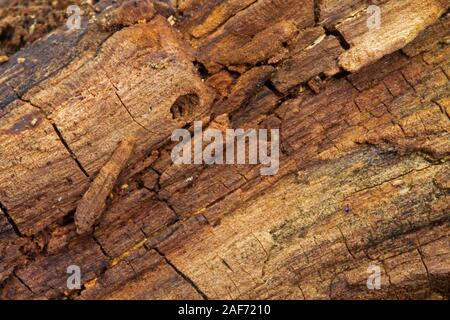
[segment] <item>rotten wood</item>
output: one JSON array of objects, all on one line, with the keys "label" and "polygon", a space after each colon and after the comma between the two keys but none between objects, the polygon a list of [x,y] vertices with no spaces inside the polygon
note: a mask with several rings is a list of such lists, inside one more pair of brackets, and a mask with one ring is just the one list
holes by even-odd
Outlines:
[{"label": "rotten wood", "polygon": [[111,194],[113,188],[120,174],[124,169],[132,155],[136,141],[132,138],[128,138],[120,142],[120,143],[109,160],[101,170],[89,187],[88,191],[83,196],[79,202],[75,214],[75,224],[77,229],[77,233],[80,234],[91,232],[93,226],[97,221],[105,209],[107,197]]},{"label": "rotten wood", "polygon": [[[346,0],[295,1],[287,0],[212,1],[206,0],[160,1],[139,0],[114,3],[100,1],[90,15],[83,18],[82,29],[69,31],[63,26],[12,55],[0,68],[0,299],[375,299],[448,299],[450,290],[449,214],[450,98],[449,1],[388,0],[382,1]],[[192,128],[193,122],[202,120],[207,128],[281,129],[280,171],[275,176],[261,177],[259,165],[183,166],[172,164],[170,135],[175,128]],[[81,266],[83,289],[69,291],[66,286],[68,265]],[[367,6],[376,3],[382,11],[381,30],[367,28]],[[382,283],[380,290],[369,290],[366,285],[368,266],[380,266]],[[130,136],[137,137],[133,154],[131,144],[118,144]]]}]

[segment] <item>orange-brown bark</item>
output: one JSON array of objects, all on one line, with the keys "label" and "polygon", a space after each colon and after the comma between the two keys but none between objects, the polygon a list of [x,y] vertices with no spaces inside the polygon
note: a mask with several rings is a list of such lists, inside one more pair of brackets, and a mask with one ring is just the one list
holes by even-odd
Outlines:
[{"label": "orange-brown bark", "polygon": [[[21,50],[0,66],[0,293],[1,299],[69,298],[74,299],[293,299],[448,298],[450,266],[449,233],[449,84],[450,68],[448,0],[369,1],[305,0],[300,7],[297,0],[219,1],[200,0],[160,1],[137,0],[108,7],[108,1],[99,2],[77,32],[62,27]],[[275,176],[260,176],[260,165],[173,165],[171,134],[177,128],[191,128],[196,119],[211,128],[281,129],[280,169]],[[367,28],[367,5],[375,3],[382,9],[382,28],[376,32]],[[78,290],[66,289],[67,266],[80,265],[83,287]],[[380,291],[367,289],[368,266],[377,265],[382,270]],[[118,144],[131,136],[137,141],[132,156],[114,154]],[[89,196],[87,219],[77,234],[75,208],[81,208]],[[121,157],[109,184],[99,183],[114,157]]]}]

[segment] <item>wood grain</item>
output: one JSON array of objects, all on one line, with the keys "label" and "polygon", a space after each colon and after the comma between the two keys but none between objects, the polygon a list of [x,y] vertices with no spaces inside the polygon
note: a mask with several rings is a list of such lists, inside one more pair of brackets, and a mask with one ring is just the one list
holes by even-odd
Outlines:
[{"label": "wood grain", "polygon": [[[449,1],[420,1],[310,0],[302,2],[286,0],[234,1],[185,0],[172,2],[137,0],[113,4],[101,0],[93,17],[84,17],[81,30],[71,32],[63,26],[24,48],[0,66],[0,299],[448,299],[450,290],[449,215],[450,95]],[[201,121],[209,128],[281,129],[280,170],[276,176],[261,177],[259,165],[176,165],[172,163],[170,134],[177,128],[192,130],[193,121]],[[382,9],[382,29],[377,31],[366,29],[367,5],[375,3]],[[83,288],[75,290],[66,289],[67,266],[80,265]],[[368,290],[366,283],[370,265],[381,267],[381,290]],[[111,159],[122,158],[106,188],[91,194],[103,177]],[[131,135],[137,139],[131,158],[116,147]],[[84,215],[74,211],[83,205],[82,195],[91,197]],[[101,206],[92,212],[90,203]]]}]

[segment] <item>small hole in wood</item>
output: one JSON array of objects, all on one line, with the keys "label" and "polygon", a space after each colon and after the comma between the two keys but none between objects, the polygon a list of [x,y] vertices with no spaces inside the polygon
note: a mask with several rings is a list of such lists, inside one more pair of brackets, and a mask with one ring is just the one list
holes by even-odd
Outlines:
[{"label": "small hole in wood", "polygon": [[177,119],[191,115],[195,112],[195,110],[199,104],[200,100],[199,96],[198,95],[194,93],[190,93],[190,94],[183,95],[177,98],[177,99],[171,108],[171,111],[173,119]]}]

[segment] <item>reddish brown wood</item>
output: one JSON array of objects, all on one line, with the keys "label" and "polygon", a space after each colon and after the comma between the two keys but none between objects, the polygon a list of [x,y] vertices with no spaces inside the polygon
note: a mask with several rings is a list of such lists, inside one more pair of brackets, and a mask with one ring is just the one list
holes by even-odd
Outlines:
[{"label": "reddish brown wood", "polygon": [[[82,29],[71,31],[62,26],[10,56],[0,67],[0,293],[1,299],[373,299],[449,299],[450,256],[448,249],[450,125],[449,82],[450,68],[448,1],[429,0],[379,1],[351,0],[308,0],[299,5],[297,0],[219,1],[199,0],[159,1],[135,0],[116,3],[101,0],[83,17]],[[260,176],[260,165],[173,165],[171,134],[177,128],[191,128],[195,119],[222,131],[228,128],[281,129],[280,171],[274,176]],[[367,29],[367,5],[375,3],[382,9],[382,28],[377,31]],[[81,266],[83,287],[77,291],[66,288],[69,265]],[[380,267],[382,283],[380,291],[367,289],[368,266]],[[129,137],[136,139],[134,152],[116,147]]]}]

